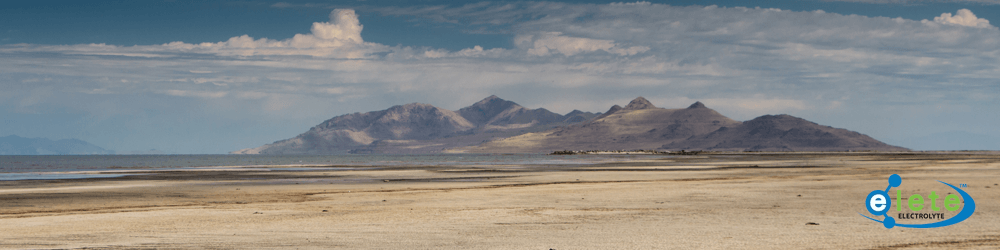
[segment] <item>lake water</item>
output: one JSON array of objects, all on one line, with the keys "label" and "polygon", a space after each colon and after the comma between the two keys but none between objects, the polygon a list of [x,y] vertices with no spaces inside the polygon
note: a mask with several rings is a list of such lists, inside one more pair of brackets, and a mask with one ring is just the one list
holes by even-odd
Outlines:
[{"label": "lake water", "polygon": [[122,176],[121,174],[97,173],[93,171],[154,170],[191,169],[228,167],[246,167],[289,170],[289,167],[304,166],[341,166],[348,167],[367,166],[371,167],[386,166],[408,166],[511,165],[558,165],[562,164],[573,165],[600,163],[623,157],[665,157],[636,155],[624,156],[590,155],[503,154],[437,154],[433,155],[64,155],[42,156],[0,156],[0,180],[97,178]]}]

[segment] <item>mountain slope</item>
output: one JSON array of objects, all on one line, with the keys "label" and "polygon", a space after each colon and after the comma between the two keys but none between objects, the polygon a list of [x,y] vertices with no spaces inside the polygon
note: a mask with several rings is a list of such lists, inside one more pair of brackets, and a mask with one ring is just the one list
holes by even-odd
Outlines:
[{"label": "mountain slope", "polygon": [[344,153],[349,150],[368,145],[380,140],[426,140],[443,137],[472,129],[474,125],[455,112],[435,107],[427,104],[412,103],[404,105],[397,105],[385,110],[344,115],[332,118],[293,138],[276,142],[256,148],[240,150],[232,153],[241,154],[313,154]]},{"label": "mountain slope", "polygon": [[834,151],[857,150],[908,151],[908,149],[889,145],[862,134],[848,130],[824,126],[796,117],[788,115],[765,115],[732,127],[723,127],[710,133],[681,141],[677,141],[663,145],[660,149],[671,150],[700,150],[723,151]]},{"label": "mountain slope", "polygon": [[457,112],[477,127],[480,131],[487,130],[496,130],[515,129],[548,124],[565,120],[564,116],[549,111],[543,108],[535,109],[528,109],[513,102],[501,99],[494,95],[488,97],[470,106],[461,109]]},{"label": "mountain slope", "polygon": [[786,115],[765,115],[746,122],[735,121],[697,102],[684,109],[666,109],[657,107],[643,97],[636,98],[624,107],[614,105],[606,113],[592,113],[575,110],[565,116],[553,113],[543,108],[529,109],[494,96],[490,96],[468,107],[453,111],[417,103],[395,106],[385,110],[351,114],[334,117],[293,138],[254,148],[232,152],[239,154],[324,154],[357,153],[418,154],[443,152],[456,153],[547,153],[560,150],[630,150],[643,149],[733,151],[833,151],[856,150],[905,151],[907,149],[886,144],[860,133],[816,124],[803,119]]},{"label": "mountain slope", "polygon": [[732,120],[707,107],[702,102],[697,102],[684,109],[659,109],[640,96],[624,107],[614,105],[608,111],[592,120],[570,126],[489,141],[479,145],[453,149],[446,152],[462,153],[544,153],[562,150],[633,150],[637,149],[739,151],[834,151],[857,150],[908,151],[908,149],[889,145],[857,132],[825,126],[787,115],[768,115],[744,122]]},{"label": "mountain slope", "polygon": [[564,116],[564,118],[563,122],[568,123],[574,123],[589,120],[602,114],[600,113],[596,113],[586,112],[578,110],[574,110]]},{"label": "mountain slope", "polygon": [[[293,138],[275,142],[264,146],[231,152],[237,154],[321,154],[356,153],[435,153],[447,148],[475,145],[487,140],[499,137],[506,137],[548,129],[554,126],[577,122],[594,117],[594,113],[578,112],[571,118],[548,111],[544,108],[529,109],[510,101],[504,100],[494,95],[486,98],[470,106],[454,111],[446,110],[426,104],[414,103],[392,107],[386,110],[342,115],[330,119]],[[574,120],[566,122],[570,118]]]},{"label": "mountain slope", "polygon": [[741,124],[697,103],[686,109],[665,109],[656,107],[640,96],[628,104],[625,108],[615,105],[607,112],[593,120],[537,133],[531,133],[487,142],[480,145],[452,150],[451,152],[510,152],[533,153],[550,152],[558,150],[590,150],[655,149],[667,142],[671,142],[714,131],[724,126],[733,126]]},{"label": "mountain slope", "polygon": [[26,138],[13,135],[4,137],[0,137],[0,155],[79,155],[102,154],[114,154],[114,151],[108,150],[81,140],[75,139],[52,140],[44,138]]}]

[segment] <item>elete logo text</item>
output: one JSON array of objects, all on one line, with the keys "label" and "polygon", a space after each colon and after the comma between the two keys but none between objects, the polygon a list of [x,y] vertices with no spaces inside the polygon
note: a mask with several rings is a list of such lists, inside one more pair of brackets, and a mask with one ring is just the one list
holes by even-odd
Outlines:
[{"label": "elete logo text", "polygon": [[[887,228],[892,228],[896,226],[910,228],[932,228],[952,225],[968,219],[975,210],[975,202],[966,192],[955,186],[941,181],[939,182],[954,189],[960,195],[948,194],[939,202],[941,197],[936,191],[932,191],[925,197],[919,194],[913,194],[906,199],[904,204],[901,191],[897,189],[895,201],[889,198],[888,194],[891,188],[900,186],[902,181],[900,175],[894,174],[888,178],[889,186],[884,190],[873,190],[866,198],[865,205],[868,211],[875,216],[884,216],[883,221],[858,213],[864,217],[883,224]],[[900,224],[888,213],[895,204],[898,219],[942,219],[942,221],[922,224]],[[945,213],[934,213],[943,209],[949,211],[961,210],[958,214],[948,219],[944,218]],[[907,208],[913,212],[903,213],[903,207]],[[932,213],[916,213],[928,209]]]}]

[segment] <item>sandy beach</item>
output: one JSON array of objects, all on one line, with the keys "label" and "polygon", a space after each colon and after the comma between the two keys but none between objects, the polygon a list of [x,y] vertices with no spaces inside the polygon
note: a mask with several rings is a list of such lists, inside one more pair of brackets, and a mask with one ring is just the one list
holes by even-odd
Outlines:
[{"label": "sandy beach", "polygon": [[[846,153],[842,154],[758,154],[645,157],[622,156],[606,163],[533,166],[401,166],[349,169],[344,166],[318,167],[312,170],[268,171],[235,168],[224,171],[157,171],[115,178],[60,180],[0,181],[0,248],[13,249],[85,248],[90,249],[188,249],[195,248],[228,249],[270,248],[319,249],[340,248],[371,249],[775,249],[995,249],[1000,247],[1000,155],[983,153],[911,154]],[[859,215],[865,213],[865,196],[874,189],[885,189],[890,174],[902,175],[904,194],[951,190],[935,180],[968,185],[964,189],[978,205],[972,218],[951,226],[930,229],[886,228]],[[899,223],[925,223],[916,219]],[[956,213],[944,211],[949,218]]]}]

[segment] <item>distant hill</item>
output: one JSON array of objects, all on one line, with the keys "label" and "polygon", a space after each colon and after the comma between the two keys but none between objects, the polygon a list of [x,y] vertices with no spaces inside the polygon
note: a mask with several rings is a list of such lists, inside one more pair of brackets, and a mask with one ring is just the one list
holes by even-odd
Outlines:
[{"label": "distant hill", "polygon": [[457,111],[450,111],[427,104],[414,103],[392,107],[386,110],[344,115],[332,118],[293,138],[258,147],[232,152],[238,154],[277,154],[402,153],[545,153],[561,150],[625,150],[648,149],[673,150],[752,151],[834,151],[857,150],[908,151],[908,149],[889,145],[857,132],[820,125],[789,115],[765,115],[746,122],[735,121],[697,102],[684,109],[666,109],[657,107],[643,97],[638,97],[623,107],[614,105],[605,113],[592,113],[575,110],[565,115],[556,114],[543,108],[529,109],[495,96],[491,96]]},{"label": "distant hill", "polygon": [[578,110],[574,110],[564,116],[566,118],[562,121],[568,123],[575,123],[584,121],[589,120],[602,114],[600,113],[596,113],[586,112]]},{"label": "distant hill", "polygon": [[479,131],[494,130],[501,130],[518,128],[522,128],[553,123],[558,122],[562,122],[566,117],[549,111],[543,108],[535,109],[528,109],[513,102],[501,99],[494,95],[492,95],[468,107],[462,108],[458,112],[461,116],[476,126]]},{"label": "distant hill", "polygon": [[908,149],[889,145],[857,132],[821,125],[796,117],[788,115],[765,115],[732,127],[723,127],[710,133],[663,145],[660,149],[671,150],[748,151],[833,151],[856,150],[900,151],[908,151]]},{"label": "distant hill", "polygon": [[279,141],[259,147],[234,151],[233,154],[336,154],[352,152],[357,153],[432,153],[455,147],[474,145],[496,137],[507,137],[527,132],[547,129],[553,126],[582,121],[593,117],[598,114],[579,111],[571,112],[572,116],[563,116],[544,109],[529,109],[512,102],[491,96],[455,112],[427,104],[415,103],[394,106],[385,110],[343,115],[332,118],[293,138]]},{"label": "distant hill", "polygon": [[724,116],[698,102],[685,109],[665,109],[656,107],[644,98],[638,97],[623,108],[616,104],[606,112],[592,120],[573,125],[535,133],[528,133],[521,135],[492,141],[474,146],[454,149],[450,152],[550,152],[560,150],[614,150],[657,149],[666,143],[682,141],[693,136],[707,134],[726,126],[736,126],[742,123]]},{"label": "distant hill", "polygon": [[455,112],[435,107],[427,104],[412,103],[404,105],[397,105],[385,110],[344,115],[327,120],[296,137],[251,149],[246,149],[234,152],[238,154],[319,154],[339,152],[359,148],[380,140],[427,140],[441,137],[472,129],[477,127]]},{"label": "distant hill", "polygon": [[44,138],[26,138],[14,135],[4,137],[0,137],[0,155],[81,155],[104,154],[114,154],[114,151],[108,150],[102,148],[81,140],[75,139],[52,140]]}]

